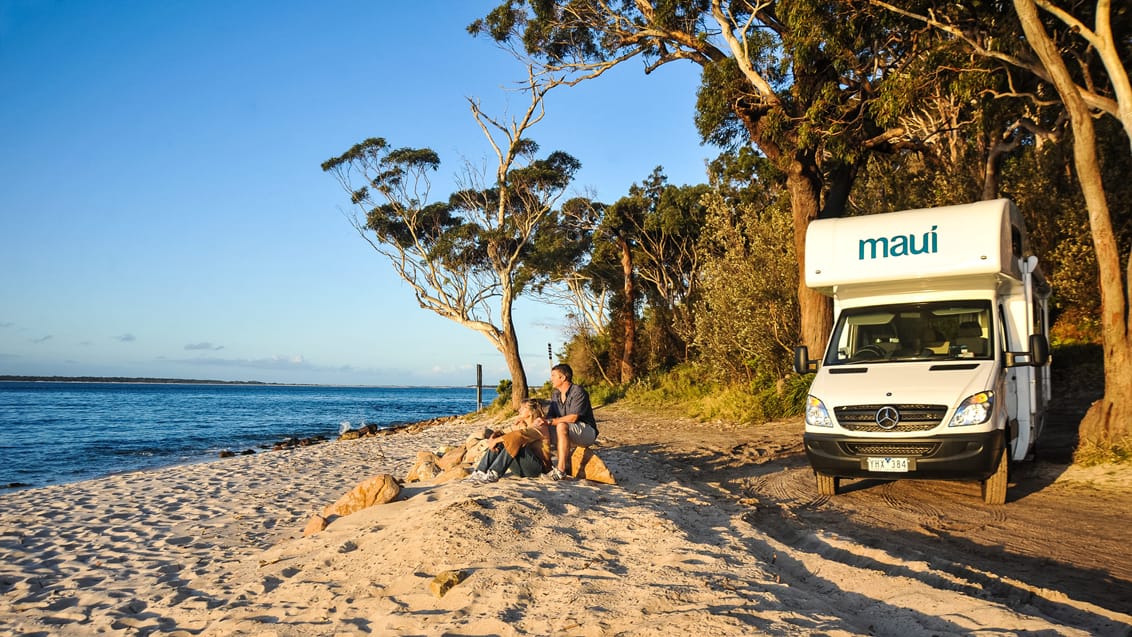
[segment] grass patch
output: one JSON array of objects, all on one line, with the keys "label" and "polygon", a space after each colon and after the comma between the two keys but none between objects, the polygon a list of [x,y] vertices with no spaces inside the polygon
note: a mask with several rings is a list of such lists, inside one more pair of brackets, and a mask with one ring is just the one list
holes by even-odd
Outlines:
[{"label": "grass patch", "polygon": [[674,409],[690,417],[702,420],[721,420],[745,424],[761,423],[802,413],[804,402],[812,376],[790,376],[783,379],[763,378],[750,384],[742,383],[728,384],[704,380],[704,375],[691,365],[685,365],[664,373],[655,374],[634,383],[624,394],[625,402],[644,406]]},{"label": "grass patch", "polygon": [[1074,455],[1074,464],[1086,467],[1104,464],[1132,464],[1132,437],[1126,437],[1107,444],[1101,444],[1090,442],[1084,442],[1076,451]]}]

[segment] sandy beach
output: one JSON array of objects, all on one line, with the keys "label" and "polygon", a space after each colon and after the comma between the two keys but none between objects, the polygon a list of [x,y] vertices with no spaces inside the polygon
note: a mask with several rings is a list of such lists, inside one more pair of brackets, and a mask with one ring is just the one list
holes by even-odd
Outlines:
[{"label": "sandy beach", "polygon": [[[810,514],[842,515],[808,494],[791,494],[806,472],[797,462],[798,423],[765,428],[762,435],[732,425],[678,421],[627,409],[600,409],[603,439],[598,451],[619,484],[508,478],[492,484],[407,484],[398,500],[334,520],[319,534],[301,537],[307,519],[362,480],[383,473],[404,477],[419,452],[461,443],[486,422],[461,418],[411,433],[316,445],[76,483],[0,494],[0,633],[16,635],[747,635],[952,635],[991,634],[1126,635],[1132,632],[1128,553],[1103,557],[1114,598],[1077,589],[1073,577],[1026,582],[986,564],[968,569],[941,564],[939,558],[813,524]],[[1061,476],[1045,492],[1115,490],[1120,504],[1132,500],[1126,472],[1101,485],[1087,475]],[[1009,520],[1012,504],[991,512],[968,496],[963,485],[951,497],[992,520]],[[458,571],[462,581],[439,598],[429,584],[445,571]],[[894,500],[883,486],[844,496],[848,506],[859,506],[869,492]]]}]

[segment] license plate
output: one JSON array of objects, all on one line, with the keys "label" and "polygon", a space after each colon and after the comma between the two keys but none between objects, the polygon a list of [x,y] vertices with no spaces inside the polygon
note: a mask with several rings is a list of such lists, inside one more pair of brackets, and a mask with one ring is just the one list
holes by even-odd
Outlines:
[{"label": "license plate", "polygon": [[889,457],[885,458],[869,457],[867,460],[867,467],[869,471],[884,472],[909,472],[909,459],[901,457]]}]

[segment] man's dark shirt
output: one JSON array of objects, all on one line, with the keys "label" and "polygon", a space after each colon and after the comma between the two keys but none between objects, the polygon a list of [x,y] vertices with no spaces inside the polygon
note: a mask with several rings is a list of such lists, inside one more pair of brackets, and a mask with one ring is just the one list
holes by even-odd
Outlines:
[{"label": "man's dark shirt", "polygon": [[572,383],[566,393],[565,402],[561,397],[561,393],[557,390],[553,391],[551,403],[548,412],[548,417],[553,418],[573,414],[578,414],[578,421],[590,425],[597,433],[597,425],[588,393],[579,385]]}]

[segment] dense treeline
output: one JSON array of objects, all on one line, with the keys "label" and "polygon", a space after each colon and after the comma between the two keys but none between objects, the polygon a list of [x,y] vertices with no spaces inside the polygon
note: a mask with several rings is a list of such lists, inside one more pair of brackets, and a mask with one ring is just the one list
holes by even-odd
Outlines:
[{"label": "dense treeline", "polygon": [[[440,163],[430,149],[394,148],[381,139],[370,139],[322,166],[340,179],[361,212],[356,227],[413,285],[421,305],[485,334],[511,366],[513,404],[528,393],[510,313],[515,297],[531,293],[569,305],[575,332],[563,354],[585,380],[617,393],[690,397],[701,412],[754,421],[790,412],[805,391],[804,382],[789,371],[791,351],[798,343],[820,352],[831,326],[831,301],[803,285],[805,232],[810,220],[1011,197],[1031,227],[1034,249],[1055,289],[1054,344],[1101,343],[1104,351],[1105,389],[1082,425],[1082,444],[1132,450],[1132,328],[1128,263],[1132,234],[1129,134],[1132,129],[1132,9],[1100,0],[1063,9],[1045,0],[970,5],[922,0],[897,6],[880,0],[800,0],[751,3],[744,0],[509,0],[469,27],[471,34],[492,39],[528,63],[531,108],[509,124],[489,118],[472,101],[472,113],[499,159],[496,172],[465,180],[475,186],[450,196],[449,202],[430,202],[418,187]],[[563,198],[580,160],[559,151],[541,155],[530,134],[545,112],[546,92],[590,81],[631,60],[643,61],[647,73],[670,63],[693,63],[702,67],[695,122],[703,141],[721,150],[700,184],[670,184],[660,166],[614,201]]]},{"label": "dense treeline", "polygon": [[[668,63],[692,61],[703,69],[696,124],[704,140],[733,150],[749,145],[767,160],[761,181],[784,188],[792,226],[795,272],[805,271],[804,232],[812,219],[1010,196],[1018,199],[1043,241],[1039,251],[1056,283],[1066,286],[1059,299],[1058,334],[1074,338],[1097,338],[1103,343],[1105,388],[1080,425],[1082,447],[1125,452],[1132,448],[1132,274],[1129,270],[1129,218],[1125,175],[1132,135],[1132,7],[1107,1],[1068,3],[1051,0],[1014,0],[1005,3],[887,2],[883,0],[766,0],[564,0],[509,0],[469,27],[536,63],[542,73],[574,83],[593,80],[627,60],[641,60],[650,72]],[[831,316],[829,300],[806,288],[796,274],[796,340],[814,351],[823,350]],[[691,299],[682,323],[687,328],[712,313],[729,310],[705,294],[699,306]],[[718,362],[693,346],[721,336],[716,330],[689,344],[690,359],[711,371]],[[773,374],[773,362],[756,355],[743,357],[756,376]],[[781,337],[777,322],[759,324],[762,342]],[[646,305],[644,319],[664,318]],[[762,202],[761,213],[771,209],[772,196]],[[746,327],[736,320],[728,336]],[[705,277],[711,267],[697,260]],[[726,258],[705,250],[706,259]]]}]

